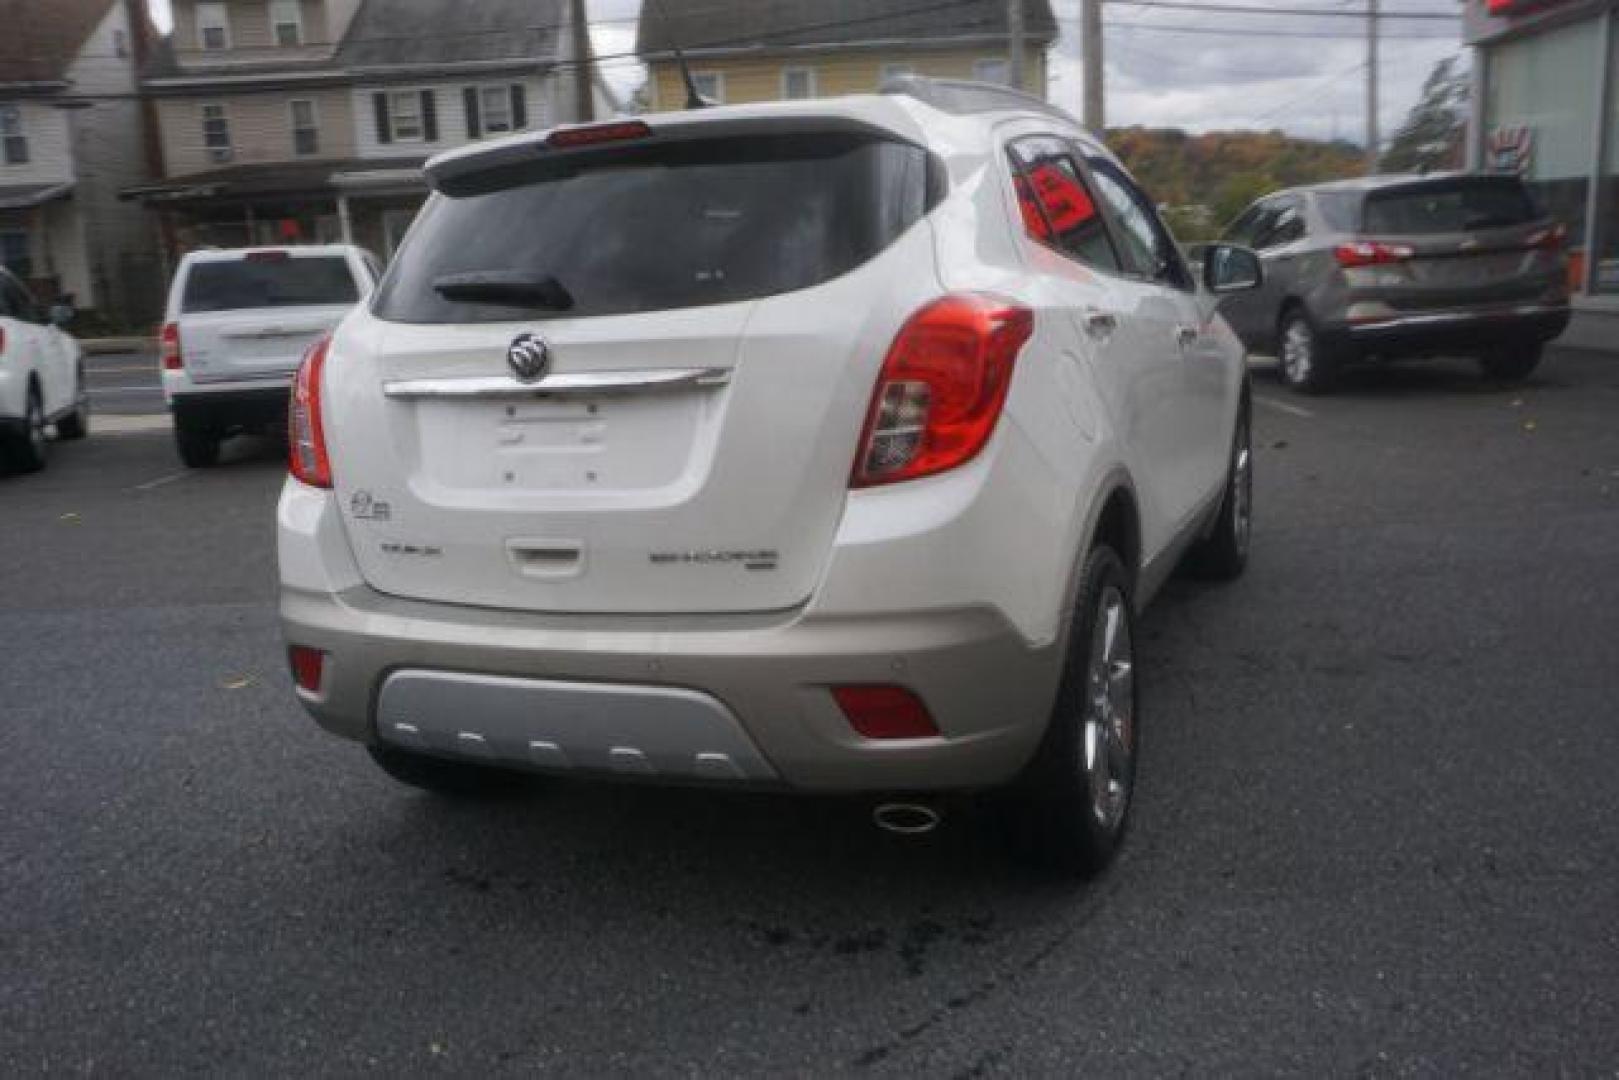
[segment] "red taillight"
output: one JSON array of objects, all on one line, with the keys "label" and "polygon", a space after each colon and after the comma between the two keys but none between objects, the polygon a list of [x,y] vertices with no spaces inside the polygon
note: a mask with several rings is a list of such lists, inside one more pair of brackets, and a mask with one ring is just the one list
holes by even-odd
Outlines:
[{"label": "red taillight", "polygon": [[1387,264],[1407,260],[1413,257],[1415,251],[1410,245],[1362,241],[1339,244],[1334,250],[1335,257],[1340,266],[1347,268]]},{"label": "red taillight", "polygon": [[547,144],[555,148],[568,148],[644,138],[652,135],[652,130],[645,122],[636,120],[560,129],[553,132],[547,138]]},{"label": "red taillight", "polygon": [[310,693],[318,693],[321,685],[326,654],[318,650],[302,646],[290,646],[289,651],[289,660],[296,687]]},{"label": "red taillight", "polygon": [[982,294],[958,294],[942,298],[921,309],[905,324],[888,352],[874,390],[850,485],[860,488],[928,476],[962,465],[978,454],[993,433],[1007,395],[1017,355],[1034,331],[1032,310]]},{"label": "red taillight", "polygon": [[164,370],[177,371],[183,369],[183,359],[178,325],[174,323],[167,323],[162,328],[160,335],[160,350],[161,366]]},{"label": "red taillight", "polygon": [[884,740],[938,737],[939,731],[922,701],[907,688],[889,685],[836,686],[831,692],[853,730],[864,738]]},{"label": "red taillight", "polygon": [[329,347],[329,338],[323,338],[307,350],[294,379],[289,407],[289,468],[293,477],[310,486],[330,489],[333,484],[323,425],[321,386],[323,370]]}]

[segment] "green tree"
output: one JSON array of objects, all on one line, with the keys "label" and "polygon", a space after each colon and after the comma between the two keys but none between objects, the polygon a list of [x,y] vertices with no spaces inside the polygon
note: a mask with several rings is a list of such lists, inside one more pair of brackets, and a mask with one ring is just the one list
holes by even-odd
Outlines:
[{"label": "green tree", "polygon": [[1468,72],[1458,66],[1456,57],[1449,57],[1438,62],[1425,81],[1421,97],[1393,137],[1381,161],[1381,169],[1391,172],[1425,172],[1459,166],[1465,132],[1469,94]]}]

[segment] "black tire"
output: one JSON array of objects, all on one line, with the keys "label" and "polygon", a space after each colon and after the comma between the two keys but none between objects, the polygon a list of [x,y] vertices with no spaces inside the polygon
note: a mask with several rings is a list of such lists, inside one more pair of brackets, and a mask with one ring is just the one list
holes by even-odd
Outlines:
[{"label": "black tire", "polygon": [[1527,378],[1538,366],[1542,358],[1544,346],[1537,344],[1495,349],[1486,352],[1479,357],[1479,363],[1485,378],[1503,382],[1519,382]]},{"label": "black tire", "polygon": [[1298,393],[1317,395],[1328,392],[1335,384],[1341,359],[1323,340],[1304,308],[1294,305],[1284,310],[1278,329],[1279,376],[1284,385]]},{"label": "black tire", "polygon": [[57,435],[61,439],[70,441],[83,439],[88,436],[90,428],[91,408],[84,372],[81,366],[77,374],[74,409],[56,422]]},{"label": "black tire", "polygon": [[1249,555],[1252,519],[1252,464],[1251,409],[1248,396],[1245,392],[1239,414],[1232,446],[1225,489],[1220,508],[1207,536],[1199,540],[1188,553],[1183,566],[1192,576],[1211,581],[1230,581],[1240,577],[1245,571]]},{"label": "black tire", "polygon": [[23,427],[4,448],[7,461],[14,470],[25,473],[36,472],[44,468],[47,460],[47,448],[46,425],[41,396],[37,386],[30,386],[26,401]]},{"label": "black tire", "polygon": [[409,786],[449,798],[472,800],[503,798],[538,786],[538,778],[521,772],[460,762],[380,745],[370,745],[367,749],[375,763],[393,779]]},{"label": "black tire", "polygon": [[1108,867],[1123,840],[1133,802],[1140,715],[1134,676],[1134,632],[1130,578],[1122,561],[1110,547],[1098,545],[1086,559],[1062,679],[1044,739],[1022,776],[1002,797],[1001,813],[1014,852],[1043,869],[1087,878]]},{"label": "black tire", "polygon": [[177,422],[174,430],[177,451],[185,466],[192,469],[205,469],[215,467],[220,460],[221,439],[218,433],[212,429],[182,425]]}]

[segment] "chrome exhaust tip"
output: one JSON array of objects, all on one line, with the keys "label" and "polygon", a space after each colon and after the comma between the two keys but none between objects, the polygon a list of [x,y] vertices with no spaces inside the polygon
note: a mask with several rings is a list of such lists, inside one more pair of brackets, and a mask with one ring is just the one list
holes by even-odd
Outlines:
[{"label": "chrome exhaust tip", "polygon": [[931,806],[918,803],[889,802],[877,805],[872,812],[873,823],[880,829],[896,835],[918,836],[933,832],[943,820],[941,814]]}]

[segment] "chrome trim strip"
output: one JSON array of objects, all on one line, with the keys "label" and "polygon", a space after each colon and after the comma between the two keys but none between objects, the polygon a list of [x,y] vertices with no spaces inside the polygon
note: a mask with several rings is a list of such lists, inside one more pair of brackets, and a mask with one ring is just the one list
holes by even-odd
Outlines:
[{"label": "chrome trim strip", "polygon": [[494,399],[527,398],[571,395],[584,396],[653,392],[724,386],[731,380],[731,370],[723,368],[684,368],[678,369],[629,370],[553,374],[537,382],[523,383],[510,376],[488,376],[394,380],[383,383],[386,397],[403,400],[451,398]]},{"label": "chrome trim strip", "polygon": [[1514,308],[1460,312],[1449,312],[1395,317],[1360,323],[1349,323],[1348,328],[1351,333],[1437,326],[1462,325],[1488,322],[1495,319],[1563,314],[1570,310],[1567,305],[1523,305]]}]

